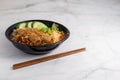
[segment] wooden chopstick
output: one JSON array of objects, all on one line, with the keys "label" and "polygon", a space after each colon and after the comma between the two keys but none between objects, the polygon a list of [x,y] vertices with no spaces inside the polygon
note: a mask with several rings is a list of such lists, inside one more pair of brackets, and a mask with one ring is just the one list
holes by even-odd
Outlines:
[{"label": "wooden chopstick", "polygon": [[19,63],[13,65],[13,70],[24,67],[32,65],[43,62],[50,60],[51,60],[62,57],[74,54],[80,52],[85,51],[85,48],[81,48],[79,49],[73,50],[61,53],[49,56],[41,58],[36,59],[23,62]]}]

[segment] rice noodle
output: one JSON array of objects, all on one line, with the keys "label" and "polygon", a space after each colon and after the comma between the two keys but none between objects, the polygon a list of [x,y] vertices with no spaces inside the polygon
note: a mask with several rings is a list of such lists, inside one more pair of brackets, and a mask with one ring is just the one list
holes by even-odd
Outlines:
[{"label": "rice noodle", "polygon": [[15,43],[16,42],[27,45],[33,46],[44,45],[54,43],[61,40],[62,39],[64,38],[62,37],[61,39],[61,36],[63,36],[62,34],[56,31],[55,32],[54,30],[52,35],[50,35],[47,33],[40,31],[36,28],[18,28],[20,29],[15,29],[12,34],[12,39]]}]

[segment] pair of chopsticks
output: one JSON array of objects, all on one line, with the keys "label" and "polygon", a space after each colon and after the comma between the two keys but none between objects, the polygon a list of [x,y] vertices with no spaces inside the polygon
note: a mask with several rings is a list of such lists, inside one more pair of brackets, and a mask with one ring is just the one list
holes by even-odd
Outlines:
[{"label": "pair of chopsticks", "polygon": [[28,66],[32,65],[43,62],[55,59],[59,58],[70,55],[80,52],[87,50],[85,48],[81,48],[79,49],[73,50],[61,53],[49,56],[41,58],[36,59],[23,62],[19,63],[13,65],[13,70],[17,69]]}]

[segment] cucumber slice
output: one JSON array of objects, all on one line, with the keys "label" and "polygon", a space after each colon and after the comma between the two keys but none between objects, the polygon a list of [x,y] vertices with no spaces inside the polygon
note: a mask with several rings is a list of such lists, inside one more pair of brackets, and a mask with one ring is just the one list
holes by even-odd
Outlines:
[{"label": "cucumber slice", "polygon": [[17,28],[25,28],[27,24],[25,23],[20,23]]},{"label": "cucumber slice", "polygon": [[34,22],[33,24],[33,28],[35,28],[39,29],[39,30],[43,28],[47,28],[47,27],[44,23],[40,22]]},{"label": "cucumber slice", "polygon": [[45,32],[49,31],[48,30],[48,28],[43,28],[41,29],[40,30],[40,31]]},{"label": "cucumber slice", "polygon": [[51,35],[52,33],[52,31],[49,27],[47,33]]},{"label": "cucumber slice", "polygon": [[28,28],[32,28],[32,23],[34,22],[28,22],[27,27]]},{"label": "cucumber slice", "polygon": [[58,25],[54,23],[53,22],[51,29],[57,31],[59,31]]},{"label": "cucumber slice", "polygon": [[63,36],[65,34],[64,31],[60,31],[60,32]]}]

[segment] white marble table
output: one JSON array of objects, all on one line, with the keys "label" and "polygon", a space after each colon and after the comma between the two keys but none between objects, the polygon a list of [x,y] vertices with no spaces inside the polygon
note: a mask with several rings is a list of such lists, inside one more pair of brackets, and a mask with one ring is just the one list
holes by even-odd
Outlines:
[{"label": "white marble table", "polygon": [[[1,0],[0,5],[0,38],[1,36],[0,43],[0,80],[120,80],[120,0]],[[52,52],[49,54],[41,56],[39,55],[32,55],[26,54],[17,49],[6,39],[5,35],[5,31],[10,25],[20,21],[26,20],[30,20],[32,19],[43,19],[55,21],[60,23],[64,25],[69,29],[71,33],[70,38],[66,41],[60,46]],[[84,52],[73,55],[42,63],[23,68],[16,70],[12,70],[12,65],[16,63],[50,55],[74,49],[80,48],[85,46],[87,50]]]}]

